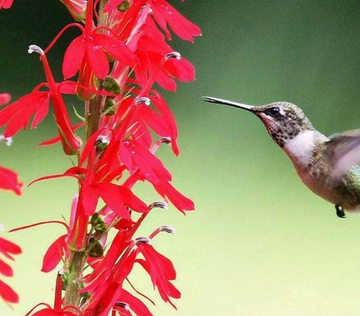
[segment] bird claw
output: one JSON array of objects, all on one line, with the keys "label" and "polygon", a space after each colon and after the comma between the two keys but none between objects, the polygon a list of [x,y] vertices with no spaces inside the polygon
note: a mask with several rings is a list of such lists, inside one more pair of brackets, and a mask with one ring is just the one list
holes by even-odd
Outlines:
[{"label": "bird claw", "polygon": [[340,218],[345,218],[346,216],[344,211],[343,208],[342,209],[339,205],[335,205],[336,213],[336,215]]}]

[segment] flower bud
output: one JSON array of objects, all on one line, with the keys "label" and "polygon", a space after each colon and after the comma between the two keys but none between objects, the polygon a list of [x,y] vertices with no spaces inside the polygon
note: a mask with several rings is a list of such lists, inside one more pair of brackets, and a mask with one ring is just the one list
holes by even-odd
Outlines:
[{"label": "flower bud", "polygon": [[103,246],[102,245],[99,240],[92,238],[90,238],[89,249],[89,257],[97,258],[103,256],[104,252]]},{"label": "flower bud", "polygon": [[121,91],[120,88],[120,86],[117,80],[109,76],[106,76],[103,82],[103,87],[105,90],[106,91],[115,94],[115,95],[119,95]]},{"label": "flower bud", "polygon": [[111,97],[107,97],[105,101],[104,110],[104,114],[107,115],[114,115],[116,111],[116,105],[114,100],[115,99]]},{"label": "flower bud", "polygon": [[124,11],[123,12],[128,10],[130,8],[130,4],[129,0],[125,0],[118,6],[118,10],[120,11]]},{"label": "flower bud", "polygon": [[103,233],[107,231],[107,226],[102,218],[98,213],[94,213],[91,218],[91,223],[94,230],[98,233]]}]

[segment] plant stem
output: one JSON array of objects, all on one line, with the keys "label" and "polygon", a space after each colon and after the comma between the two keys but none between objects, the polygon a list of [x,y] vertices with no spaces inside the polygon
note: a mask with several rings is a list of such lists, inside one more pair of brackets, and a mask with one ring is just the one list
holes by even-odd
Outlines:
[{"label": "plant stem", "polygon": [[68,281],[65,293],[64,302],[64,306],[73,305],[71,306],[79,307],[81,296],[78,292],[82,286],[82,282],[81,280],[83,271],[87,256],[85,251],[72,251],[71,256],[69,261],[68,276]]},{"label": "plant stem", "polygon": [[[77,307],[79,307],[81,296],[78,292],[82,286],[82,276],[87,257],[88,252],[84,250],[82,251],[77,251],[71,250],[71,254],[68,263],[68,280],[65,292],[64,303],[65,306],[70,305]],[[86,139],[89,139],[90,136],[99,129],[100,118],[102,97],[101,95],[95,95],[88,103],[86,114],[87,125],[86,134]],[[99,91],[102,85],[102,80],[98,80],[98,89]]]},{"label": "plant stem", "polygon": [[108,15],[103,13],[104,8],[105,6],[108,2],[108,0],[100,0],[99,5],[98,14],[99,12],[98,26],[105,25],[106,25]]},{"label": "plant stem", "polygon": [[[95,95],[89,102],[89,108],[87,113],[86,114],[87,124],[86,139],[88,139],[93,133],[97,131],[99,127],[101,108],[102,96],[100,95]],[[103,80],[98,80],[98,90],[100,91],[102,86]]]}]

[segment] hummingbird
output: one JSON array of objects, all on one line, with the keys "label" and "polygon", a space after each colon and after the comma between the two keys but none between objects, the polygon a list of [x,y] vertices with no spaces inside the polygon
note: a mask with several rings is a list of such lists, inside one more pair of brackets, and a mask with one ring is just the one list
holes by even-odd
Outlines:
[{"label": "hummingbird", "polygon": [[360,129],[339,133],[328,137],[316,130],[300,108],[294,104],[287,102],[276,102],[261,106],[249,105],[212,97],[204,96],[204,101],[225,105],[242,109],[254,113],[263,123],[267,131],[272,138],[287,155],[291,160],[298,175],[304,184],[317,195],[335,205],[336,213],[339,218],[345,218],[345,211],[352,212],[360,211],[360,168],[357,164],[360,160]]}]

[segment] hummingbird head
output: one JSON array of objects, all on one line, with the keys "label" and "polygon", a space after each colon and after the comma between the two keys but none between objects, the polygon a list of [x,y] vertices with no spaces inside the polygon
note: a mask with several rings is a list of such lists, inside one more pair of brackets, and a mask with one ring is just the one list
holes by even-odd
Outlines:
[{"label": "hummingbird head", "polygon": [[307,130],[314,130],[314,128],[309,120],[300,108],[293,104],[288,102],[276,102],[268,104],[269,105],[259,106],[247,105],[226,100],[209,97],[203,97],[205,101],[215,103],[231,106],[250,111],[260,118],[269,134],[280,147],[283,147],[288,140],[292,139],[301,132]]}]

